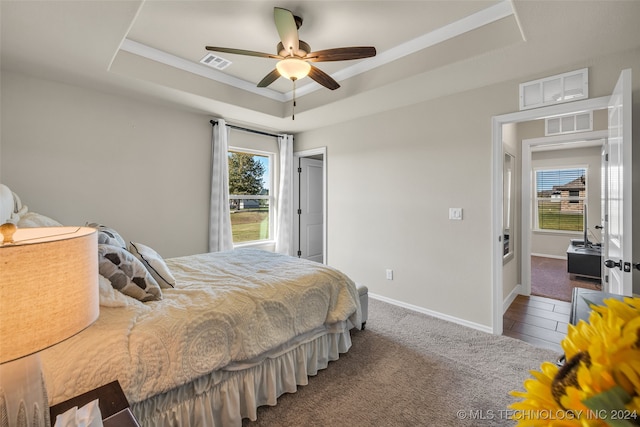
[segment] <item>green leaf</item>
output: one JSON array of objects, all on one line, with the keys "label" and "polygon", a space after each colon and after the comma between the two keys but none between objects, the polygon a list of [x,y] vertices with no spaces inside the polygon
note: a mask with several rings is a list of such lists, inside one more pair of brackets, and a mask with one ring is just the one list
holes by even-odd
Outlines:
[{"label": "green leaf", "polygon": [[631,401],[631,397],[621,386],[616,386],[609,390],[601,393],[583,401],[582,403],[594,412],[591,418],[595,418],[596,416],[606,422],[606,424],[612,427],[632,427],[637,425],[639,419],[638,414],[625,408],[625,404]]}]

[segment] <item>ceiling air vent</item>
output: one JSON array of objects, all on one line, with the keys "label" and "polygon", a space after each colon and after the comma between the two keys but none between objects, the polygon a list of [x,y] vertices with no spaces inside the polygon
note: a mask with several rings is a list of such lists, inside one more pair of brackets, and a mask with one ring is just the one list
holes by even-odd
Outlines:
[{"label": "ceiling air vent", "polygon": [[231,65],[231,61],[228,60],[215,55],[211,53],[206,54],[200,61],[202,63],[218,70],[222,70]]}]

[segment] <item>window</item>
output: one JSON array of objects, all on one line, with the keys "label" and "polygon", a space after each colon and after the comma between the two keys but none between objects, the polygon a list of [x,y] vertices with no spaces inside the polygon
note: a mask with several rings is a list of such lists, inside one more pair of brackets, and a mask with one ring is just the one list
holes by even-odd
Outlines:
[{"label": "window", "polygon": [[273,154],[264,152],[230,149],[228,153],[229,171],[229,197],[233,240],[234,244],[269,240],[273,239],[273,216],[272,212],[273,196],[270,190],[273,186],[271,175]]},{"label": "window", "polygon": [[536,211],[534,217],[536,222],[535,228],[539,230],[570,231],[583,231],[584,208],[587,200],[586,168],[566,168],[564,169],[536,169],[535,174],[536,202],[534,206]]},{"label": "window", "polygon": [[522,110],[572,101],[588,98],[588,68],[577,70],[541,79],[520,84],[519,88],[520,96],[520,110]]},{"label": "window", "polygon": [[588,112],[545,118],[545,136],[589,131],[593,130],[593,111],[588,111]]}]

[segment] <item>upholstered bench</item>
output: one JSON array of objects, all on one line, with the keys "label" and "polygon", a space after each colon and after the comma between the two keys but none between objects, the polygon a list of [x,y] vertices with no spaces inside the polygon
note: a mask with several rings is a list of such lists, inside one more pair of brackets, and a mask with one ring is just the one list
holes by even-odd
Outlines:
[{"label": "upholstered bench", "polygon": [[368,316],[368,289],[366,286],[356,283],[357,290],[359,294],[359,296],[361,307],[362,317],[361,330],[365,330],[365,326]]}]

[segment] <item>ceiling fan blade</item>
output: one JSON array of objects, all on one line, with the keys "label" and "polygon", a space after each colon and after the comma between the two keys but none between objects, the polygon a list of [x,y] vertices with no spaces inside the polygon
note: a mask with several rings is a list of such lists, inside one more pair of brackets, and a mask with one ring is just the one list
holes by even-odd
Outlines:
[{"label": "ceiling fan blade", "polygon": [[283,45],[286,51],[295,54],[299,49],[299,42],[298,29],[292,12],[286,9],[275,7],[274,10],[274,19],[277,30]]},{"label": "ceiling fan blade", "polygon": [[311,68],[309,72],[308,76],[315,81],[325,87],[331,90],[335,90],[341,86],[331,77],[323,71],[316,67],[311,64]]},{"label": "ceiling fan blade", "polygon": [[309,53],[304,59],[313,62],[319,62],[338,61],[368,58],[376,55],[376,51],[375,47],[345,47],[341,48],[336,48],[323,50]]},{"label": "ceiling fan blade", "polygon": [[219,47],[206,46],[206,50],[220,52],[250,56],[267,58],[280,59],[284,58],[278,55],[277,55],[260,52],[240,49]]},{"label": "ceiling fan blade", "polygon": [[257,87],[267,87],[281,76],[277,69],[275,69],[272,71],[263,78],[257,85]]}]

